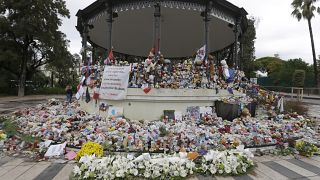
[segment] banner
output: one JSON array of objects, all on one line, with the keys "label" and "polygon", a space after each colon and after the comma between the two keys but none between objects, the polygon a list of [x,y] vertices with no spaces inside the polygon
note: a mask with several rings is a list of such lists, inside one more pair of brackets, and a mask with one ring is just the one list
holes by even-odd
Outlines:
[{"label": "banner", "polygon": [[119,100],[125,99],[127,94],[127,90],[129,78],[130,66],[105,66],[103,77],[100,89],[100,99]]},{"label": "banner", "polygon": [[206,45],[204,45],[204,46],[200,48],[197,52],[196,60],[201,60],[202,62],[205,58],[206,54]]}]

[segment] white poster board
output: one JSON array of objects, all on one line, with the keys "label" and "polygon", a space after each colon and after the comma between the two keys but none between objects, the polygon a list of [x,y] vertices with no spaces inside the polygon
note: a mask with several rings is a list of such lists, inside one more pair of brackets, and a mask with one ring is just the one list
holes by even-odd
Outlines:
[{"label": "white poster board", "polygon": [[117,100],[122,100],[126,98],[128,85],[130,69],[130,66],[105,66],[104,72],[100,89],[100,99]]},{"label": "white poster board", "polygon": [[62,144],[52,145],[51,145],[47,151],[44,156],[46,157],[59,156],[63,154],[64,152],[64,150],[66,146],[66,142]]}]

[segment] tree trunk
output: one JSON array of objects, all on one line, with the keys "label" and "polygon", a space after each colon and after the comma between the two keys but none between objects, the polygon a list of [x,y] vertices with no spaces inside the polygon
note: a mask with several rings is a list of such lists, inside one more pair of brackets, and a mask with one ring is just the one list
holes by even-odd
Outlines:
[{"label": "tree trunk", "polygon": [[315,48],[313,36],[311,21],[311,19],[308,19],[308,23],[310,35],[312,50],[313,57],[314,69],[314,78],[316,87],[319,87],[320,85],[318,79],[319,78],[318,75],[317,61],[316,57]]},{"label": "tree trunk", "polygon": [[25,51],[25,54],[22,59],[20,74],[19,84],[18,91],[18,95],[19,97],[23,97],[25,94],[25,86],[27,71],[26,72],[27,66],[27,60],[28,54],[27,56],[27,51]]}]

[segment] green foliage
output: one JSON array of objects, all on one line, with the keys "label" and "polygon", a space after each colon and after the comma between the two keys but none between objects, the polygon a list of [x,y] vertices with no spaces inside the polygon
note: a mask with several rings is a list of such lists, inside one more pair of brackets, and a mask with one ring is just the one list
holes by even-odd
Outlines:
[{"label": "green foliage", "polygon": [[80,61],[79,57],[80,58],[78,54],[72,55],[66,51],[58,56],[49,64],[46,67],[47,70],[50,70],[54,78],[57,79],[57,86],[61,87],[65,87],[68,85],[73,85],[74,83],[78,81],[77,76],[77,70],[79,70],[75,67],[79,66]]},{"label": "green foliage", "polygon": [[281,69],[285,63],[285,61],[281,59],[274,57],[265,57],[258,59],[254,61],[254,70],[264,70],[268,72],[268,76],[273,77],[274,81],[275,80],[278,78],[279,73],[281,70]]},{"label": "green foliage", "polygon": [[317,9],[315,6],[315,4],[317,0],[293,0],[293,2],[291,4],[294,10],[293,10],[291,14],[300,21],[302,18],[305,19],[309,20],[313,18],[315,16],[314,13]]},{"label": "green foliage", "polygon": [[254,67],[253,62],[255,58],[254,54],[255,52],[255,42],[256,36],[255,21],[257,21],[253,18],[249,18],[251,19],[248,19],[248,25],[247,29],[240,40],[241,40],[242,44],[242,49],[243,53],[241,57],[241,66],[246,75],[250,75],[250,73],[253,69]]},{"label": "green foliage", "polygon": [[21,140],[26,142],[28,143],[32,143],[36,141],[39,142],[40,140],[40,138],[36,138],[31,136],[32,135],[23,134],[18,131],[18,126],[16,122],[15,122],[11,119],[4,117],[0,117],[0,123],[3,123],[3,129],[5,133],[6,133],[9,138],[13,136],[17,136],[21,138]]},{"label": "green foliage", "polygon": [[295,71],[292,78],[293,83],[292,85],[296,87],[302,87],[304,86],[305,78],[305,74],[306,76],[305,70],[295,70]]},{"label": "green foliage", "polygon": [[3,129],[5,133],[6,133],[8,137],[12,137],[12,136],[17,134],[18,133],[17,130],[18,127],[16,123],[12,122],[10,119],[6,119],[3,123]]},{"label": "green foliage", "polygon": [[64,0],[35,0],[31,1],[11,0],[1,0],[0,4],[0,63],[6,65],[0,68],[10,72],[20,79],[19,88],[19,94],[24,96],[25,83],[39,67],[58,59],[61,55],[68,51],[67,48],[68,42],[65,36],[58,28],[62,24],[61,17],[69,17],[69,13]]},{"label": "green foliage", "polygon": [[264,85],[285,86],[294,86],[292,79],[293,75],[296,70],[301,70],[305,71],[305,82],[303,86],[307,87],[313,87],[314,85],[314,75],[313,66],[305,62],[301,59],[291,59],[287,61],[285,61],[281,59],[273,57],[266,57],[258,59],[254,62],[254,64],[255,68],[253,69],[258,70],[266,70],[268,73],[269,79],[270,77],[273,84],[267,83],[269,84],[261,84]]}]

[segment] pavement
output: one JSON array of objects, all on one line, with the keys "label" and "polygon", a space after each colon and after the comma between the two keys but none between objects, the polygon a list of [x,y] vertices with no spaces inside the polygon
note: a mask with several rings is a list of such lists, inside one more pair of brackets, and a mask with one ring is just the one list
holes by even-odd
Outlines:
[{"label": "pavement", "polygon": [[0,97],[0,115],[7,114],[12,112],[18,109],[24,109],[22,108],[32,107],[47,101],[49,99],[53,99],[53,98],[57,99],[61,99],[63,100],[67,97],[63,95],[33,95],[31,96],[26,96],[22,97],[14,96]]},{"label": "pavement", "polygon": [[[288,157],[270,156],[262,156],[260,157],[255,157],[254,161],[256,165],[255,169],[246,175],[230,177],[232,176],[217,176],[213,177],[195,176],[188,178],[188,180],[246,180],[260,179],[273,180],[296,179],[300,180],[305,179],[316,180],[320,180],[320,156],[315,156],[310,158],[287,156]],[[19,158],[9,157],[1,157],[0,162],[0,180],[68,180],[72,172],[75,162],[71,161],[66,163],[55,162],[54,160],[50,161],[36,162],[31,162],[27,160]]]}]

